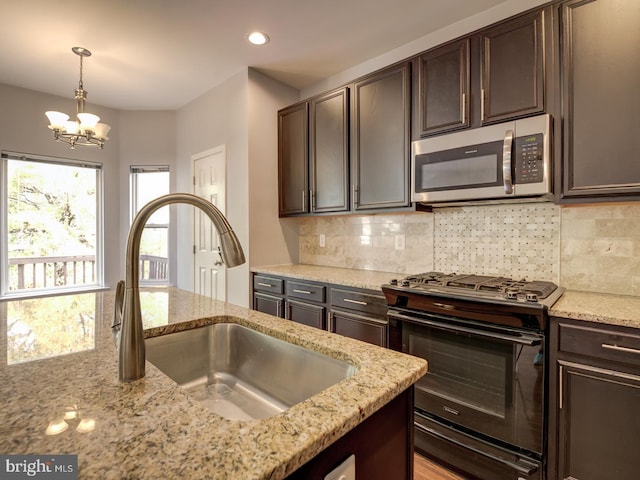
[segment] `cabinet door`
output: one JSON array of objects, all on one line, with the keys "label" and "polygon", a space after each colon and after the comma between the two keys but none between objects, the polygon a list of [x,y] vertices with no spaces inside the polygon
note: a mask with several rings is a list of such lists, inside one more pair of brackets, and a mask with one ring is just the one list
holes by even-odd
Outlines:
[{"label": "cabinet door", "polygon": [[544,45],[543,32],[544,10],[512,20],[481,33],[482,54],[481,71],[481,120],[484,124],[544,111]]},{"label": "cabinet door", "polygon": [[403,64],[384,70],[355,83],[353,88],[352,141],[352,181],[353,209],[358,210],[410,206],[409,185],[410,147],[410,63]]},{"label": "cabinet door", "polygon": [[283,297],[278,297],[262,293],[256,292],[255,291],[253,301],[253,309],[265,313],[282,318],[284,313],[283,307],[284,301]]},{"label": "cabinet door", "polygon": [[286,318],[295,322],[321,329],[325,329],[326,321],[326,308],[321,305],[317,305],[291,300],[287,300],[286,305],[286,311],[285,318]]},{"label": "cabinet door", "polygon": [[583,365],[559,361],[559,379],[561,383],[559,394],[559,465],[558,478],[563,479],[571,478],[577,480],[600,480],[605,479],[628,480],[637,479],[640,471],[640,457],[637,452],[640,441],[640,416],[637,412],[640,401],[640,377],[619,372]]},{"label": "cabinet door", "polygon": [[571,1],[563,5],[560,14],[561,19],[562,77],[563,142],[562,198],[585,198],[602,201],[637,197],[640,193],[640,139],[637,131],[640,120],[640,57],[637,50],[640,40],[640,1],[596,0],[592,1]]},{"label": "cabinet door", "polygon": [[313,99],[310,103],[310,153],[309,151],[311,189],[310,194],[312,212],[333,212],[349,210],[348,145],[349,112],[348,89],[345,87]]},{"label": "cabinet door", "polygon": [[301,103],[279,111],[278,116],[278,160],[279,178],[278,182],[279,194],[279,216],[308,213],[308,200],[307,196],[308,186],[308,103]]},{"label": "cabinet door", "polygon": [[335,333],[360,340],[383,347],[387,347],[387,339],[388,321],[379,319],[368,316],[353,314],[335,310],[330,311],[330,330]]},{"label": "cabinet door", "polygon": [[470,52],[470,40],[466,38],[460,41],[432,50],[422,55],[416,60],[418,81],[414,85],[414,91],[417,87],[417,93],[414,97],[416,102],[413,109],[416,113],[414,134],[416,138],[452,130],[469,127],[469,120]]}]

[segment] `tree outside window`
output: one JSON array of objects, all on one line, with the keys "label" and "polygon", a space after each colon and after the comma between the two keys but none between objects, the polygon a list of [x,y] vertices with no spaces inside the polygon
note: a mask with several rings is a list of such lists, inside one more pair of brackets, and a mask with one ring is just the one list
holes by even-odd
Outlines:
[{"label": "tree outside window", "polygon": [[43,158],[3,153],[3,222],[6,226],[5,248],[3,252],[3,295],[25,292],[57,290],[102,285],[101,254],[99,256],[101,203],[101,165],[82,163],[69,160]]}]

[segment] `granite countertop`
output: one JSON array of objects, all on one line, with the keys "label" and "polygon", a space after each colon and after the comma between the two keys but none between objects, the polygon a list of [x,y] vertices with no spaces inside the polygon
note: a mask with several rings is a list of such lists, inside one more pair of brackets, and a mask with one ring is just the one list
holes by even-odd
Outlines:
[{"label": "granite countertop", "polygon": [[640,297],[577,291],[566,291],[563,295],[552,307],[549,312],[551,316],[587,321],[604,324],[640,328]]},{"label": "granite countertop", "polygon": [[[0,454],[78,454],[79,478],[121,479],[164,478],[283,479],[409,387],[426,372],[426,364],[423,360],[264,314],[172,288],[144,291],[141,296],[145,334],[151,336],[218,322],[235,322],[352,363],[360,369],[355,375],[294,406],[282,413],[263,420],[231,421],[218,416],[199,403],[147,361],[145,379],[126,384],[118,382],[116,352],[110,328],[115,295],[110,291],[0,302],[0,394],[2,398],[0,417]],[[64,427],[51,435],[51,427]]]},{"label": "granite countertop", "polygon": [[[550,315],[559,317],[575,319],[605,324],[640,328],[640,297],[567,290],[549,311]],[[348,286],[373,290],[380,290],[380,286],[395,277],[401,277],[405,275],[388,272],[371,271],[299,264],[294,265],[275,265],[256,267],[251,267],[253,272],[258,273],[276,275]]]},{"label": "granite countertop", "polygon": [[251,271],[257,273],[283,276],[358,288],[380,291],[381,285],[387,283],[393,278],[401,278],[406,274],[395,274],[391,272],[386,272],[343,268],[298,264],[293,265],[275,265],[256,267],[252,267]]}]

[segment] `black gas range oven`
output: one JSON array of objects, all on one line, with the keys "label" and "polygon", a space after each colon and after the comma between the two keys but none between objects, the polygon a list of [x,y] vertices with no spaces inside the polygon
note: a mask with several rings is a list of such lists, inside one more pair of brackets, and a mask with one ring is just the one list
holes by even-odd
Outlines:
[{"label": "black gas range oven", "polygon": [[545,347],[549,308],[563,293],[554,283],[542,281],[518,281],[507,278],[430,272],[393,281],[381,287],[389,304],[389,344],[391,348],[424,358],[428,361],[428,372],[415,386],[415,445],[416,451],[463,472],[470,477],[485,480],[541,480],[545,479],[548,357]]}]

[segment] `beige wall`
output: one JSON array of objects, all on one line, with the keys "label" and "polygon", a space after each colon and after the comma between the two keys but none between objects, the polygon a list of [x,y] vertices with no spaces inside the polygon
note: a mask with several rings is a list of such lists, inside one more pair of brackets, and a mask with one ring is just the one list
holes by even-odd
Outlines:
[{"label": "beige wall", "polygon": [[[300,218],[300,263],[384,271],[402,274],[436,271],[480,274],[553,281],[568,289],[640,296],[640,204],[616,204],[563,207],[551,204],[535,204],[476,206],[436,209],[433,213],[305,218]],[[405,250],[395,250],[395,235],[405,235]],[[325,248],[319,246],[319,234],[325,234]]]},{"label": "beige wall", "polygon": [[[130,167],[134,165],[166,165],[170,167],[171,191],[175,191],[176,127],[176,114],[172,111],[119,111],[119,132],[118,153],[121,166],[119,178],[122,194],[119,212],[120,254],[123,259],[130,225],[129,194],[129,179]],[[169,267],[170,283],[176,284],[177,254],[175,246],[176,228],[171,228],[169,233],[170,237]],[[120,277],[124,279],[124,259],[120,264]]]},{"label": "beige wall", "polygon": [[[176,186],[178,191],[193,192],[191,156],[226,144],[227,165],[226,172],[227,190],[226,215],[247,255],[250,250],[248,230],[248,116],[247,100],[248,75],[244,70],[177,111],[176,126],[177,135]],[[178,266],[177,277],[177,285],[182,288],[193,290],[193,256],[191,252],[193,243],[193,207],[178,205],[177,245],[178,257],[183,259]],[[245,264],[227,270],[227,300],[232,303],[243,306],[248,304],[249,292],[249,266]]]},{"label": "beige wall", "polygon": [[269,264],[299,263],[298,234],[298,222],[294,219],[278,219],[278,172],[277,149],[278,123],[277,110],[296,101],[299,95],[298,91],[273,80],[250,68],[249,73],[249,180],[249,243],[250,247],[249,266]]},{"label": "beige wall", "polygon": [[[221,145],[226,145],[227,159],[227,190],[226,215],[238,237],[246,255],[247,263],[227,271],[227,300],[242,307],[250,305],[250,266],[268,263],[286,263],[297,262],[298,249],[297,222],[286,220],[279,222],[277,212],[278,199],[277,182],[277,110],[295,101],[300,93],[250,69],[246,69],[177,111],[177,138],[176,189],[191,192],[191,156]],[[178,267],[177,280],[178,287],[193,289],[193,270],[192,257],[184,254],[191,251],[192,216],[188,211],[179,217],[177,247],[184,260]]]}]

